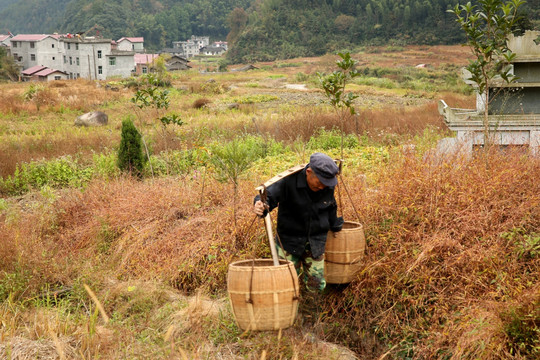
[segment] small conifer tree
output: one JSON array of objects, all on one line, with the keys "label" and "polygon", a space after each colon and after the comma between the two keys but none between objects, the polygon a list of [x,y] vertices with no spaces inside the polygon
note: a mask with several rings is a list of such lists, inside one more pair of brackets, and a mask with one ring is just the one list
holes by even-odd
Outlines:
[{"label": "small conifer tree", "polygon": [[131,174],[140,178],[142,177],[146,158],[143,152],[143,147],[141,135],[130,118],[127,118],[122,121],[121,138],[120,146],[118,152],[118,166],[120,170]]}]

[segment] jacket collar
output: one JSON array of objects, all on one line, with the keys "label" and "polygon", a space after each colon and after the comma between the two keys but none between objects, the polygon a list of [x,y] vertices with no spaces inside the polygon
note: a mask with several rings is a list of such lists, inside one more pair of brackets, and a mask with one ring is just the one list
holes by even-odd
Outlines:
[{"label": "jacket collar", "polygon": [[301,171],[297,177],[297,188],[307,188],[308,186],[306,176],[306,170],[308,166],[307,164],[306,167]]}]

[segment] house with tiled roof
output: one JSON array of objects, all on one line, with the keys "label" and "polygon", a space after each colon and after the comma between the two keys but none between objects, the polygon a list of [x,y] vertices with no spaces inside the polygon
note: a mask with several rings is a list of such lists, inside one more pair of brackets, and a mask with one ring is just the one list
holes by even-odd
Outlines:
[{"label": "house with tiled roof", "polygon": [[153,67],[154,63],[154,62],[159,56],[159,54],[136,54],[134,55],[135,65],[135,74],[139,75],[149,73]]},{"label": "house with tiled roof", "polygon": [[186,70],[190,69],[191,67],[189,64],[189,60],[185,58],[180,56],[174,55],[166,61],[166,65],[167,71]]},{"label": "house with tiled roof", "polygon": [[52,80],[64,80],[68,79],[68,74],[62,71],[50,68],[41,65],[37,65],[26,69],[21,72],[23,80],[49,81]]},{"label": "house with tiled roof", "polygon": [[41,65],[53,68],[57,67],[62,53],[61,45],[59,43],[59,35],[37,34],[20,34],[10,38],[11,48],[11,54],[15,59],[16,63],[24,69],[26,69],[36,65]]},{"label": "house with tiled roof", "polygon": [[208,45],[200,49],[200,54],[207,55],[219,55],[223,54],[226,50],[224,47],[218,46]]},{"label": "house with tiled roof", "polygon": [[116,48],[117,50],[126,51],[133,51],[137,53],[141,53],[144,52],[144,38],[142,37],[123,37],[116,41]]}]

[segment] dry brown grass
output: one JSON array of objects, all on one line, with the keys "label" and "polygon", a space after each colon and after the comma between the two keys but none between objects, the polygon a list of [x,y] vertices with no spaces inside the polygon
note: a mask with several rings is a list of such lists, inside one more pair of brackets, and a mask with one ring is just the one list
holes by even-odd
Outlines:
[{"label": "dry brown grass", "polygon": [[[368,237],[368,257],[358,279],[342,292],[335,292],[327,309],[336,318],[349,323],[352,318],[356,329],[373,329],[395,346],[392,353],[419,358],[439,358],[447,355],[456,358],[502,359],[511,357],[510,350],[516,351],[514,339],[509,339],[504,329],[510,324],[507,314],[515,309],[534,315],[534,306],[540,303],[539,288],[540,258],[523,254],[524,238],[518,235],[512,238],[501,236],[523,228],[525,232],[535,232],[540,226],[540,184],[536,180],[540,174],[540,161],[515,154],[494,154],[481,155],[471,161],[455,158],[446,163],[419,160],[411,156],[395,159],[389,169],[383,173],[377,185],[365,192],[355,193]],[[357,349],[364,349],[363,343],[373,341],[367,336],[356,340]],[[346,332],[337,331],[336,337],[351,335]]]},{"label": "dry brown grass", "polygon": [[119,134],[107,134],[100,132],[98,133],[93,133],[73,135],[68,137],[22,137],[16,142],[4,142],[0,144],[0,177],[6,177],[13,174],[17,166],[23,163],[28,163],[34,160],[49,159],[53,159],[65,155],[78,155],[83,158],[87,158],[93,153],[99,153],[107,149],[115,148],[120,141]]},{"label": "dry brown grass", "polygon": [[[522,251],[525,239],[516,229],[532,232],[540,227],[540,161],[515,154],[492,154],[469,160],[456,158],[447,163],[420,158],[410,154],[393,154],[388,166],[379,168],[377,181],[367,188],[361,187],[360,174],[346,172],[349,189],[365,227],[368,241],[367,259],[358,279],[346,287],[335,287],[326,299],[325,318],[320,333],[327,339],[346,344],[367,358],[379,358],[391,344],[390,358],[408,355],[414,359],[439,357],[494,359],[508,358],[515,339],[510,339],[505,329],[520,314],[532,314],[540,301],[539,281],[540,258]],[[142,182],[126,179],[110,182],[94,181],[85,191],[67,190],[53,205],[43,206],[44,199],[26,197],[19,202],[23,211],[0,226],[1,267],[5,271],[14,271],[19,267],[30,270],[31,283],[25,289],[24,297],[37,293],[41,284],[71,284],[75,278],[84,276],[95,281],[94,289],[110,314],[114,311],[138,317],[141,325],[151,320],[153,310],[172,300],[165,290],[153,289],[148,298],[135,292],[147,288],[134,281],[129,284],[139,290],[104,283],[101,274],[114,274],[116,278],[145,280],[159,279],[189,293],[202,288],[217,293],[224,291],[227,265],[236,258],[269,257],[261,223],[250,224],[253,218],[248,205],[239,209],[240,233],[235,237],[230,210],[232,206],[228,187],[208,179],[201,203],[201,179],[187,178],[181,180],[159,179]],[[200,302],[191,305],[185,325],[176,324],[168,334],[176,339],[192,339],[185,331],[186,326],[196,334],[207,334],[208,323],[200,319],[210,314]],[[85,354],[116,354],[115,337],[104,330],[102,338],[85,336]],[[199,356],[208,353],[198,343],[190,341],[173,345]],[[244,182],[240,192],[240,203],[250,204],[254,184]],[[344,202],[345,218],[354,218],[351,206]],[[257,354],[274,346],[259,341]],[[305,343],[298,351],[315,351],[313,345]],[[164,335],[172,323],[161,322]],[[296,345],[286,345],[287,352],[302,342],[296,337]],[[130,342],[133,335],[125,334],[121,341]],[[500,235],[514,232],[514,238]],[[216,353],[229,348],[210,349]]]},{"label": "dry brown grass", "polygon": [[98,83],[83,79],[69,80],[69,85],[63,81],[44,83],[42,90],[37,92],[34,99],[26,101],[24,98],[24,92],[28,90],[30,86],[36,83],[10,84],[2,84],[1,86],[3,93],[2,99],[0,99],[0,112],[7,114],[15,114],[25,113],[29,114],[46,111],[61,111],[62,108],[86,112],[93,110],[98,106],[108,102],[113,102],[118,100],[127,96],[131,96],[131,90],[123,90],[120,92],[109,91],[105,88],[104,83]]}]

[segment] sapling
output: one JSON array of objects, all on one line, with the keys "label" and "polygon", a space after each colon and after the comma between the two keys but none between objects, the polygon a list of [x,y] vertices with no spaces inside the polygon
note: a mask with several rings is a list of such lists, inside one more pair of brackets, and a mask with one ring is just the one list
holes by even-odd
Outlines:
[{"label": "sapling", "polygon": [[351,80],[360,75],[360,74],[355,68],[357,61],[351,58],[350,53],[346,52],[347,53],[337,53],[342,59],[335,62],[339,69],[328,75],[317,73],[319,80],[321,86],[334,109],[339,119],[341,128],[341,158],[343,159],[344,136],[345,122],[349,114],[352,115],[356,114],[354,107],[354,101],[358,96],[351,92],[347,93],[345,91],[345,87]]},{"label": "sapling", "polygon": [[[171,124],[182,125],[184,124],[180,116],[176,114],[171,114],[165,115],[165,111],[168,109],[170,104],[169,91],[160,87],[164,81],[150,74],[147,74],[144,79],[147,83],[146,86],[138,90],[131,99],[131,102],[135,104],[138,109],[142,110],[148,108],[153,108],[155,111],[155,118],[159,120],[161,124],[161,132],[164,139],[166,139],[166,127]],[[142,139],[148,160],[150,161],[150,156],[147,144],[143,135]],[[150,162],[150,168],[153,176],[153,169]],[[140,121],[142,117],[138,113]]]},{"label": "sapling", "polygon": [[238,190],[240,176],[250,167],[256,156],[248,144],[240,139],[234,139],[234,140],[224,145],[215,145],[211,147],[211,162],[217,171],[217,180],[223,182],[230,181],[233,185],[233,214],[235,233],[237,232],[237,218],[236,213]]},{"label": "sapling", "polygon": [[454,9],[447,10],[457,16],[456,20],[465,32],[467,39],[466,43],[470,48],[475,58],[465,67],[470,73],[469,80],[476,84],[477,91],[483,99],[484,146],[489,148],[489,127],[488,106],[490,102],[489,91],[491,86],[494,82],[502,80],[507,83],[515,81],[510,64],[516,55],[509,49],[507,44],[508,36],[512,33],[512,29],[518,20],[517,12],[519,7],[525,2],[521,0],[479,0],[477,5],[472,5],[470,1],[465,5],[457,4]]}]

